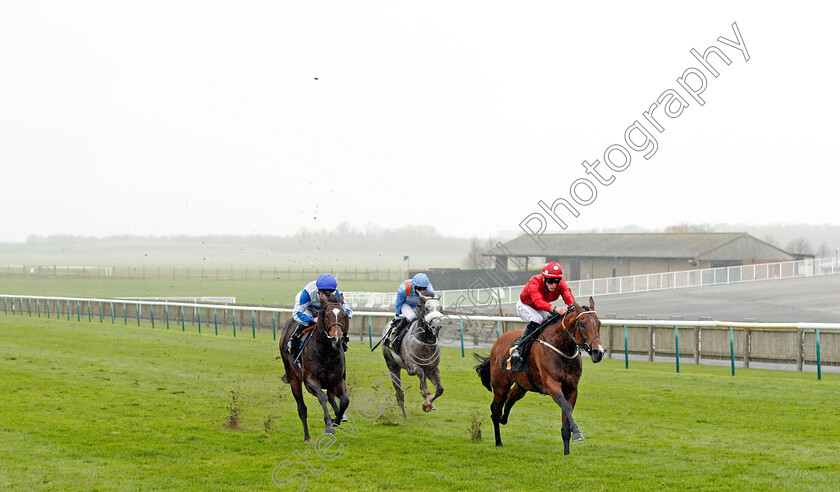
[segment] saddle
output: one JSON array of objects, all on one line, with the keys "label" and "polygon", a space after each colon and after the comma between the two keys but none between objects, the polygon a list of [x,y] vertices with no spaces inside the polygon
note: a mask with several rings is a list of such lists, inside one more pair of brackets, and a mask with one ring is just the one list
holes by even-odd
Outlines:
[{"label": "saddle", "polygon": [[395,327],[392,326],[392,330],[396,329],[399,330],[396,337],[392,342],[390,335],[386,340],[385,345],[394,352],[401,357],[401,348],[402,342],[405,336],[408,332],[410,328],[410,324],[403,321]]},{"label": "saddle", "polygon": [[[529,380],[531,377],[528,364],[528,358],[531,346],[545,327],[561,317],[558,315],[554,314],[539,325],[532,335],[526,338],[524,337],[524,333],[512,343],[511,349],[502,362],[504,370],[510,372],[519,372],[524,371],[528,373]],[[516,359],[511,358],[510,352],[519,346],[520,357]]]},{"label": "saddle", "polygon": [[[297,337],[292,336],[292,341],[291,348],[286,352],[291,356],[293,360],[297,360],[298,355],[300,354],[303,348],[306,344],[310,336],[316,325],[312,325],[308,327],[303,329]],[[300,342],[296,344],[294,342],[296,338]]]},{"label": "saddle", "polygon": [[511,347],[512,350],[519,346],[521,355],[518,359],[513,359],[510,354],[510,352],[507,354],[502,362],[504,370],[508,372],[516,372],[527,371],[529,370],[528,363],[528,357],[531,346],[535,337],[533,337],[522,341],[521,342],[518,338]]}]

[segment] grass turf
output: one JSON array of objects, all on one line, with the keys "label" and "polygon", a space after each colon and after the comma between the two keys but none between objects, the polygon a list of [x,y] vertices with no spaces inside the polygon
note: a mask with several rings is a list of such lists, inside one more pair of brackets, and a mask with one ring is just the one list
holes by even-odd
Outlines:
[{"label": "grass turf", "polygon": [[[671,364],[632,362],[629,371],[616,359],[594,365],[586,358],[575,417],[587,440],[572,444],[572,455],[563,457],[558,407],[549,399],[531,393],[514,407],[509,425],[501,427],[505,448],[496,449],[489,414],[490,393],[481,385],[472,368],[474,361],[449,348],[443,351],[442,376],[446,391],[431,414],[421,412],[417,379],[406,377],[407,421],[372,386],[385,368],[380,352],[370,353],[367,343],[352,342],[347,357],[355,438],[339,431],[336,444],[321,454],[341,452],[332,462],[320,459],[314,446],[302,443],[302,430],[288,385],[281,383],[282,366],[271,333],[261,332],[256,339],[141,327],[0,315],[0,490],[249,490],[276,489],[271,472],[288,461],[274,476],[278,482],[295,472],[306,478],[308,490],[552,490],[556,489],[833,490],[840,481],[839,375],[824,374],[821,382],[810,374],[740,368],[733,378],[726,367],[683,365],[676,375]],[[322,413],[315,397],[305,395],[313,440],[323,431]],[[366,399],[384,404],[382,415],[365,421],[353,403]],[[480,420],[483,441],[470,440],[472,422]],[[296,490],[303,482],[293,479],[281,490]],[[233,416],[238,419],[238,429],[228,428]],[[308,465],[297,461],[308,451]]]}]

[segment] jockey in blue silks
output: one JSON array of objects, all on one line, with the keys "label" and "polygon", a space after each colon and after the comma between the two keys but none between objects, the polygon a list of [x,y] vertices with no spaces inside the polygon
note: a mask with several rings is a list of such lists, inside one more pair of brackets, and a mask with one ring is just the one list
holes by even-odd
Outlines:
[{"label": "jockey in blue silks", "polygon": [[423,273],[418,273],[411,280],[407,280],[398,286],[395,304],[395,317],[391,324],[396,328],[392,330],[392,341],[397,339],[400,333],[415,320],[417,319],[416,309],[419,304],[419,297],[421,294],[428,297],[434,297],[435,293],[427,275]]},{"label": "jockey in blue silks", "polygon": [[[293,317],[297,324],[294,332],[289,341],[289,351],[298,344],[302,328],[311,326],[318,322],[317,314],[322,307],[330,302],[330,298],[341,299],[341,294],[337,289],[337,281],[332,275],[324,273],[320,275],[316,280],[309,283],[296,295]],[[352,311],[342,299],[343,310],[347,313],[348,318],[352,318]]]}]

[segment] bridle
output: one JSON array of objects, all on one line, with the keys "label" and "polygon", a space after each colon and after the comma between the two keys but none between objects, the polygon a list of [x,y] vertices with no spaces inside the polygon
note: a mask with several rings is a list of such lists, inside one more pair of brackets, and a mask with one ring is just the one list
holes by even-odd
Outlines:
[{"label": "bridle", "polygon": [[[437,337],[438,335],[433,328],[432,324],[426,321],[426,315],[436,311],[443,313],[441,310],[434,310],[424,314],[421,309],[418,315],[418,325],[423,331],[425,333],[435,339],[435,343],[437,343]],[[436,298],[430,298],[427,300],[438,299]],[[425,307],[425,301],[422,306]]]},{"label": "bridle", "polygon": [[[344,338],[345,332],[345,328],[343,324],[339,320],[341,316],[336,316],[336,321],[328,325],[324,322],[325,329],[324,333],[326,337],[334,340],[337,342]],[[336,306],[342,312],[344,312],[342,304],[334,302],[328,302],[323,308],[325,315],[327,310],[331,306]],[[338,326],[340,331],[335,337],[331,337],[329,333],[333,326]]]},{"label": "bridle", "polygon": [[[426,316],[433,312],[439,312],[443,314],[441,305],[441,310],[435,309],[424,314],[422,309],[418,310],[417,322],[416,327],[419,328],[420,333],[414,334],[411,326],[405,337],[411,337],[414,342],[428,348],[435,347],[431,353],[425,354],[412,349],[403,354],[404,359],[410,355],[414,363],[422,365],[431,363],[439,357],[442,349],[441,343],[438,337],[439,328],[437,332],[432,324],[426,321]],[[423,302],[424,309],[427,301],[435,298],[431,298]]]},{"label": "bridle", "polygon": [[[571,338],[576,345],[574,354],[570,355],[563,353],[562,351],[538,337],[537,342],[551,349],[567,359],[575,359],[580,353],[580,349],[584,350],[589,354],[592,348],[592,344],[596,339],[600,339],[600,334],[596,329],[596,334],[592,339],[587,342],[577,344],[575,334],[579,335],[580,340],[584,340],[584,336],[582,324],[580,321],[581,316],[588,314],[591,320],[592,316],[597,313],[593,310],[587,310],[576,315],[573,329],[571,331],[562,323],[566,316],[561,317],[561,322],[563,329]],[[572,312],[576,309],[572,305],[567,312]]]},{"label": "bridle", "polygon": [[[589,314],[591,322],[595,323],[592,315],[596,314],[594,310],[588,310],[578,314],[575,319],[574,331],[579,335],[580,340],[585,340],[583,330],[582,324],[580,321],[580,317],[584,315]],[[600,339],[600,334],[598,330],[595,330],[595,335],[590,341],[577,344],[577,345],[588,353],[592,351],[592,344],[596,339]],[[567,330],[574,340],[575,338],[574,334]]]}]

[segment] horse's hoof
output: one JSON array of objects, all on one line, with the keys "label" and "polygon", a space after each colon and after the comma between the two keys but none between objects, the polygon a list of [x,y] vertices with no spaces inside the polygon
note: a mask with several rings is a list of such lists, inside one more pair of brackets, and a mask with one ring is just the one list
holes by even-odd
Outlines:
[{"label": "horse's hoof", "polygon": [[503,447],[502,443],[501,442],[497,442],[499,443],[496,443],[496,447]]},{"label": "horse's hoof", "polygon": [[309,438],[305,438],[304,441],[304,443],[308,444],[312,444],[312,440]]},{"label": "horse's hoof", "polygon": [[331,426],[326,426],[325,429],[324,433],[327,434],[331,435],[335,435],[336,433],[335,429]]},{"label": "horse's hoof", "polygon": [[430,404],[431,406],[431,410],[437,410],[436,406],[432,403]]},{"label": "horse's hoof", "polygon": [[586,439],[585,438],[580,432],[573,434],[572,438],[572,442],[582,441]]},{"label": "horse's hoof", "polygon": [[342,416],[341,422],[345,422],[349,421],[349,420],[346,415],[347,414],[343,415]]},{"label": "horse's hoof", "polygon": [[428,403],[424,402],[422,406],[424,412],[429,412],[431,411],[433,407],[431,403]]}]

